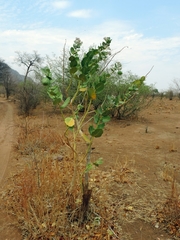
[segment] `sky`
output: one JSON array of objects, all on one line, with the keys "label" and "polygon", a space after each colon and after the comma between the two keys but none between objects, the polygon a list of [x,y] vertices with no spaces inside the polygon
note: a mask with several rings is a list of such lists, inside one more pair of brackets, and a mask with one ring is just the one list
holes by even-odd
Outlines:
[{"label": "sky", "polygon": [[109,37],[112,39],[111,48],[113,54],[125,47],[123,51],[116,56],[116,60],[121,62],[123,72],[129,71],[139,76],[144,76],[153,66],[153,69],[147,77],[146,84],[153,84],[155,88],[161,91],[168,90],[174,79],[180,79],[180,0],[78,0],[0,0],[0,58],[5,60],[8,65],[23,75],[25,70],[13,62],[17,55],[15,51],[31,53],[35,50],[39,53],[41,57],[56,55],[57,56],[61,55],[65,41],[67,47],[71,47],[76,37],[80,38],[85,49],[93,45],[98,45],[102,42],[104,37]]}]

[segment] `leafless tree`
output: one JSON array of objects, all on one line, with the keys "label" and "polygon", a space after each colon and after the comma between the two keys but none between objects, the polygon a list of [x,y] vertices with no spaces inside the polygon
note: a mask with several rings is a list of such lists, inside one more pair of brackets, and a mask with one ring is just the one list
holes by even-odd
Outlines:
[{"label": "leafless tree", "polygon": [[170,88],[173,92],[175,95],[176,97],[177,95],[180,99],[180,79],[177,79],[177,78],[173,80],[170,86]]},{"label": "leafless tree", "polygon": [[180,94],[180,79],[174,79],[173,82],[175,88]]},{"label": "leafless tree", "polygon": [[36,73],[40,67],[43,60],[42,59],[39,54],[35,51],[31,54],[25,52],[21,53],[22,52],[16,52],[17,56],[15,59],[15,62],[20,66],[24,66],[26,70],[25,71],[23,86],[20,86],[19,91],[19,93],[17,97],[19,101],[19,108],[22,114],[29,115],[31,110],[35,108],[39,103],[39,95],[37,87],[35,82],[28,76],[30,72],[34,72]]},{"label": "leafless tree", "polygon": [[32,54],[30,54],[25,52],[21,53],[23,52],[16,52],[17,56],[15,59],[15,62],[18,63],[19,66],[23,66],[22,65],[26,68],[26,70],[24,78],[24,85],[26,84],[27,78],[29,73],[33,71],[37,71],[39,69],[40,65],[43,61],[43,60],[40,56],[35,50]]}]

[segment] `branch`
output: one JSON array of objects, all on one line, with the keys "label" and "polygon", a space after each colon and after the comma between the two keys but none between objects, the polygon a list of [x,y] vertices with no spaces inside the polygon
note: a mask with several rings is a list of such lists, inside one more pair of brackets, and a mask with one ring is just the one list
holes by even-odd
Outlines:
[{"label": "branch", "polygon": [[64,45],[63,50],[63,57],[62,61],[63,59],[62,70],[63,76],[62,77],[63,83],[64,85],[65,74],[64,70],[65,72],[65,55],[66,43],[66,39]]},{"label": "branch", "polygon": [[124,46],[122,49],[112,55],[112,56],[105,66],[100,72],[100,74],[104,71],[111,62],[115,56],[121,52],[126,48],[128,48],[128,46]]},{"label": "branch", "polygon": [[148,73],[145,75],[145,78],[148,76],[154,67],[155,66],[152,66]]}]

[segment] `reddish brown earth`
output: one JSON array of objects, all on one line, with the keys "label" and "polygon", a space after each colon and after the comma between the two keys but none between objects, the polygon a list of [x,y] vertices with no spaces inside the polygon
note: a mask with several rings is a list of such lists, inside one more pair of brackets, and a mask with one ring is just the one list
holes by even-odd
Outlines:
[{"label": "reddish brown earth", "polygon": [[[121,225],[125,234],[129,234],[133,240],[169,240],[173,238],[164,231],[161,225],[155,228],[156,222],[152,222],[148,221],[150,217],[151,210],[155,209],[158,202],[162,201],[171,195],[171,181],[173,177],[172,170],[176,172],[176,185],[178,190],[180,183],[180,104],[180,100],[174,99],[171,101],[167,99],[156,99],[149,108],[141,112],[139,116],[136,120],[113,120],[107,124],[105,132],[101,139],[96,139],[94,143],[93,158],[103,157],[104,161],[103,167],[104,171],[108,171],[113,168],[121,165],[119,175],[122,180],[111,187],[117,190],[117,194],[113,197],[120,201],[124,200],[127,210],[126,217],[132,220]],[[0,101],[0,179],[2,192],[6,187],[6,179],[12,172],[16,171],[16,163],[12,146],[15,139],[12,131],[16,132],[16,127],[13,123],[13,116],[15,116],[14,105],[2,99]],[[5,240],[21,240],[19,232],[8,224],[12,222],[1,209],[0,224],[0,239]],[[38,118],[42,118],[42,111],[38,110],[35,114],[34,121]],[[133,177],[123,173],[122,169],[127,169],[133,172]]]},{"label": "reddish brown earth", "polygon": [[[0,187],[3,191],[6,185],[6,180],[8,176],[10,176],[13,168],[14,171],[14,168],[13,153],[11,152],[13,143],[15,136],[13,135],[14,129],[14,120],[13,122],[14,114],[13,108],[14,106],[10,103],[3,99],[0,99]],[[11,225],[11,221],[12,221],[0,207],[0,239],[3,240],[13,240],[20,239],[20,235],[17,229],[13,228]]]},{"label": "reddish brown earth", "polygon": [[[172,169],[175,167],[175,174],[179,199],[180,197],[180,143],[180,100],[173,101],[157,99],[148,109],[141,112],[139,117],[137,120],[129,121],[122,121],[114,120],[108,124],[102,141],[97,140],[96,147],[96,151],[104,158],[104,167],[108,169],[112,166],[114,162],[122,162],[122,166],[126,167],[133,170],[137,177],[136,180],[137,186],[133,185],[130,188],[131,193],[125,200],[129,201],[137,211],[141,210],[147,213],[153,205],[155,206],[158,201],[161,202],[162,195],[166,198],[170,197],[172,188],[171,187],[171,181],[173,177]],[[160,230],[161,226],[157,229],[152,225],[146,222],[146,216],[143,221],[137,219],[132,223],[126,224],[124,228],[125,231],[130,232],[132,239],[139,240],[168,240],[172,238]],[[128,187],[125,187],[128,193]],[[122,195],[121,191],[118,195]],[[140,206],[142,203],[142,210]]]}]

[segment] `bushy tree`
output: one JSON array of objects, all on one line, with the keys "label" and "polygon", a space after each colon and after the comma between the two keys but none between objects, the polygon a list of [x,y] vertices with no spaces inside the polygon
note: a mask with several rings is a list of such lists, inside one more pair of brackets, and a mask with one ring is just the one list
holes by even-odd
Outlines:
[{"label": "bushy tree", "polygon": [[110,77],[107,82],[105,88],[98,97],[94,103],[94,107],[97,108],[97,106],[103,102],[105,105],[110,106],[111,112],[112,117],[115,117],[119,119],[123,119],[137,115],[140,110],[145,107],[149,105],[152,100],[154,89],[152,86],[149,86],[144,83],[145,78],[143,77],[141,78],[136,75],[134,75],[130,72],[123,74],[121,70],[121,63],[116,63],[108,70],[110,74]]}]

